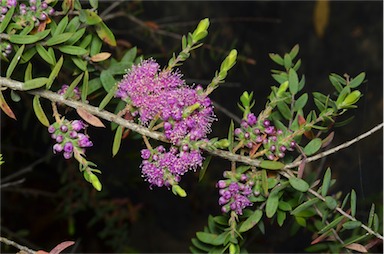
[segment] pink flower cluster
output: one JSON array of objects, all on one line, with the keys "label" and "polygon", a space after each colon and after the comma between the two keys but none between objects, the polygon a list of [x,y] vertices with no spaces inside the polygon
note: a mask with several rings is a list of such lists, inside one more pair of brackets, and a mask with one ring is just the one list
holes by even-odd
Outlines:
[{"label": "pink flower cluster", "polygon": [[161,121],[163,125],[163,130],[166,138],[174,145],[182,147],[179,149],[173,146],[167,152],[163,145],[151,150],[147,149],[142,149],[142,154],[143,162],[141,166],[143,177],[153,186],[168,186],[176,184],[180,181],[180,177],[185,174],[188,170],[196,170],[197,167],[201,167],[203,159],[200,150],[187,145],[180,145],[187,143],[192,144],[197,141],[206,138],[207,134],[211,131],[211,125],[215,118],[211,101],[205,94],[201,86],[197,86],[193,88],[187,86],[180,73],[176,71],[160,70],[160,65],[152,59],[142,61],[140,64],[133,66],[118,85],[118,89],[115,95],[134,107],[133,116],[138,115],[141,123],[146,126],[152,121]]}]

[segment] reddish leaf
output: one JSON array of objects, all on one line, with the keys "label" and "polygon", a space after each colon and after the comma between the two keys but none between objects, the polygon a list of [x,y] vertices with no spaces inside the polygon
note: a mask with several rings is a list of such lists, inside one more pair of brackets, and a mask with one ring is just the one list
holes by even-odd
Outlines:
[{"label": "reddish leaf", "polygon": [[104,127],[105,129],[105,126],[98,117],[95,116],[90,113],[84,109],[80,107],[76,109],[76,110],[80,117],[86,121],[88,123],[96,127]]},{"label": "reddish leaf", "polygon": [[51,254],[58,254],[62,252],[62,251],[70,246],[71,246],[76,242],[72,241],[66,241],[64,242],[63,242],[59,244],[53,249],[48,253]]},{"label": "reddish leaf", "polygon": [[298,115],[298,122],[300,126],[301,126],[306,123],[306,121],[304,117],[300,115]]},{"label": "reddish leaf", "polygon": [[48,252],[41,250],[39,250],[35,253],[38,254],[50,254]]},{"label": "reddish leaf", "polygon": [[297,177],[301,179],[303,175],[305,166],[306,164],[306,158],[304,158],[301,162],[298,168],[298,175]]},{"label": "reddish leaf", "polygon": [[103,61],[107,59],[111,56],[111,53],[106,52],[102,52],[100,53],[99,53],[91,57],[91,61],[95,62],[99,62]]},{"label": "reddish leaf", "polygon": [[323,140],[322,148],[328,146],[332,141],[334,137],[334,132],[332,132],[324,139]]},{"label": "reddish leaf", "polygon": [[14,119],[15,120],[17,120],[13,112],[6,102],[3,96],[1,90],[0,92],[0,107],[4,112],[6,114],[10,117]]},{"label": "reddish leaf", "polygon": [[329,232],[327,232],[323,234],[318,237],[311,242],[311,245],[317,244],[317,243],[321,242],[327,238],[329,234]]},{"label": "reddish leaf", "polygon": [[346,246],[345,247],[345,248],[356,251],[364,253],[368,252],[366,248],[363,245],[355,243],[351,243],[353,244],[350,244]]}]

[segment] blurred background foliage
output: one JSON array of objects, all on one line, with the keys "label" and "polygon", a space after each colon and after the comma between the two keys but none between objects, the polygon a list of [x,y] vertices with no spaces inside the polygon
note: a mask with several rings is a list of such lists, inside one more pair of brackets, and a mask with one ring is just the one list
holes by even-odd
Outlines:
[{"label": "blurred background foliage", "polygon": [[[248,1],[244,2],[224,1],[127,1],[115,2],[105,1],[100,3],[99,14],[103,16],[117,38],[117,48],[104,48],[117,56],[122,55],[126,50],[136,46],[144,58],[154,57],[164,66],[174,51],[179,51],[181,35],[192,30],[201,18],[210,17],[211,23],[204,47],[194,52],[192,58],[180,68],[187,82],[207,85],[221,62],[233,47],[239,51],[238,63],[229,74],[226,83],[211,95],[216,104],[218,121],[214,123],[212,136],[225,136],[230,120],[223,108],[241,117],[240,111],[235,104],[244,90],[253,91],[256,101],[254,111],[257,115],[263,108],[271,85],[275,84],[270,75],[270,70],[276,67],[268,57],[268,53],[286,53],[295,43],[300,45],[301,70],[307,81],[306,92],[320,91],[327,94],[332,88],[327,76],[331,73],[356,75],[362,71],[366,72],[368,81],[362,88],[364,96],[359,102],[359,108],[351,113],[355,115],[355,119],[345,127],[335,130],[335,145],[351,139],[381,122],[383,118],[383,1],[353,1],[349,2],[307,1]],[[217,203],[218,193],[215,184],[224,170],[229,169],[229,163],[214,157],[204,180],[198,183],[198,173],[190,173],[183,178],[182,185],[188,193],[187,199],[178,198],[166,189],[150,190],[147,183],[141,179],[139,150],[144,145],[132,135],[123,141],[121,151],[111,159],[113,133],[103,129],[90,128],[89,133],[94,142],[94,147],[88,151],[88,158],[96,163],[103,172],[100,178],[103,183],[103,192],[97,192],[83,179],[74,160],[66,161],[59,156],[52,155],[50,139],[46,130],[36,119],[31,108],[32,97],[21,93],[22,103],[10,103],[19,121],[15,121],[1,115],[1,151],[5,160],[1,172],[1,234],[32,248],[50,250],[58,243],[67,240],[77,241],[72,252],[187,252],[190,241],[196,231],[203,229],[209,214],[220,214],[220,208]],[[307,173],[322,174],[327,167],[331,167],[337,182],[333,190],[347,192],[352,188],[356,190],[359,202],[359,211],[364,217],[372,201],[382,207],[383,143],[381,131],[351,147],[330,156],[317,163],[309,164]],[[256,234],[249,237],[247,247],[250,252],[302,252],[310,243],[311,234],[303,228],[294,235],[290,234],[289,223],[283,228],[274,225],[266,226],[266,236]],[[2,251],[10,250],[1,245]]]}]

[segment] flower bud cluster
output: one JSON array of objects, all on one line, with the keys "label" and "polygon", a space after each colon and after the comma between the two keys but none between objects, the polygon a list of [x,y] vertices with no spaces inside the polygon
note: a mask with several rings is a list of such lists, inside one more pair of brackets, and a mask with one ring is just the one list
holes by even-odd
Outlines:
[{"label": "flower bud cluster", "polygon": [[[80,100],[81,97],[81,93],[79,88],[77,87],[76,86],[73,90],[72,96],[70,96],[71,99],[76,100]],[[62,87],[56,92],[60,95],[64,95],[67,91],[69,87],[67,84],[63,84]]]},{"label": "flower bud cluster", "polygon": [[83,121],[79,120],[69,121],[65,119],[62,121],[56,122],[48,127],[48,131],[51,135],[51,138],[57,142],[53,147],[54,154],[62,152],[65,159],[68,159],[72,157],[75,150],[81,154],[85,154],[85,148],[93,146],[92,140],[90,142],[89,136],[81,132],[86,129],[87,125]]},{"label": "flower bud cluster", "polygon": [[287,140],[285,135],[283,131],[278,129],[267,119],[262,121],[258,121],[257,117],[253,113],[249,113],[246,120],[242,120],[241,127],[235,129],[234,133],[238,140],[243,142],[247,148],[251,149],[255,146],[261,146],[268,151],[264,154],[269,160],[273,160],[281,158],[284,158],[287,151],[293,151],[296,144],[294,140]]},{"label": "flower bud cluster", "polygon": [[142,176],[150,183],[150,187],[154,185],[160,187],[165,186],[169,187],[169,186],[177,184],[185,173],[191,169],[194,170],[202,166],[203,159],[199,150],[190,150],[188,146],[184,145],[179,149],[173,146],[168,151],[161,145],[156,148],[151,150],[149,149],[143,149],[141,152],[141,156],[143,160],[141,167],[142,169]]},{"label": "flower bud cluster", "polygon": [[[49,6],[47,1],[43,0],[44,1],[38,0],[30,0],[28,1],[21,1],[18,7],[18,12],[19,13],[15,12],[13,18],[16,23],[24,27],[32,24],[36,27],[40,25],[40,23],[50,18],[48,17],[53,15],[55,11],[51,6]],[[5,15],[10,8],[17,5],[17,0],[2,0],[0,22],[4,19]]]},{"label": "flower bud cluster", "polygon": [[250,200],[250,198],[253,194],[253,190],[254,182],[245,174],[234,174],[228,171],[224,172],[224,177],[229,178],[226,180],[218,180],[217,186],[219,189],[220,198],[219,199],[219,203],[222,207],[222,212],[227,213],[230,211],[235,211],[237,215],[242,215],[243,209],[249,206],[252,206],[253,204]]}]

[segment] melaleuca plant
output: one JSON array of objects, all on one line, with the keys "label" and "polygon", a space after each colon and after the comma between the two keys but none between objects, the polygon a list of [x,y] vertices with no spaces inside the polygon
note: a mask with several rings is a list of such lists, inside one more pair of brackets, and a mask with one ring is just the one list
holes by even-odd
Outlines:
[{"label": "melaleuca plant", "polygon": [[[330,149],[334,128],[348,123],[352,119],[344,119],[344,113],[355,107],[362,95],[358,88],[365,81],[365,72],[353,77],[331,74],[329,78],[334,90],[332,94],[304,93],[305,79],[299,72],[301,60],[296,60],[299,52],[298,44],[283,56],[270,54],[271,59],[280,67],[271,73],[277,84],[272,86],[263,111],[254,113],[253,92],[243,92],[238,105],[242,113],[241,123],[236,126],[232,120],[226,137],[209,137],[215,121],[221,121],[216,116],[210,95],[224,81],[237,59],[237,50],[231,50],[207,86],[199,84],[187,85],[180,66],[188,59],[192,51],[202,46],[202,41],[208,34],[209,18],[201,20],[194,31],[181,38],[181,53],[174,54],[166,66],[162,66],[153,58],[138,57],[136,48],[132,48],[117,56],[105,50],[116,46],[116,38],[98,13],[98,2],[94,0],[84,3],[77,0],[52,1],[34,0],[25,3],[2,0],[1,4],[0,31],[2,60],[6,68],[1,70],[0,85],[0,107],[11,118],[17,119],[3,96],[4,90],[9,89],[13,100],[21,100],[16,91],[33,95],[33,109],[38,119],[47,129],[47,133],[52,139],[52,152],[66,160],[75,159],[84,178],[98,191],[102,191],[102,185],[96,174],[102,171],[86,157],[85,151],[93,147],[92,137],[87,134],[87,127],[106,127],[100,118],[110,123],[111,130],[115,132],[112,148],[112,157],[119,152],[122,140],[130,130],[140,135],[144,146],[139,148],[142,161],[140,166],[143,179],[148,182],[148,189],[167,188],[180,197],[186,197],[182,177],[190,171],[200,171],[200,180],[209,168],[210,159],[204,157],[208,154],[228,159],[228,166],[222,173],[222,178],[217,180],[218,202],[222,214],[208,217],[208,226],[201,232],[197,232],[190,248],[191,252],[234,253],[245,252],[244,244],[250,231],[265,231],[264,218],[283,227],[288,217],[294,218],[296,229],[301,226],[313,231],[314,240],[308,251],[327,251],[338,252],[346,250],[365,251],[374,239],[383,240],[378,216],[373,204],[367,221],[356,218],[356,194],[354,189],[342,199],[341,195],[329,193],[329,189],[335,182],[331,177],[331,169],[327,169],[322,179],[307,179],[305,173],[306,163],[314,161],[349,145],[349,143]],[[307,105],[311,99],[316,109],[309,110]],[[75,108],[78,118],[70,113]]]}]

